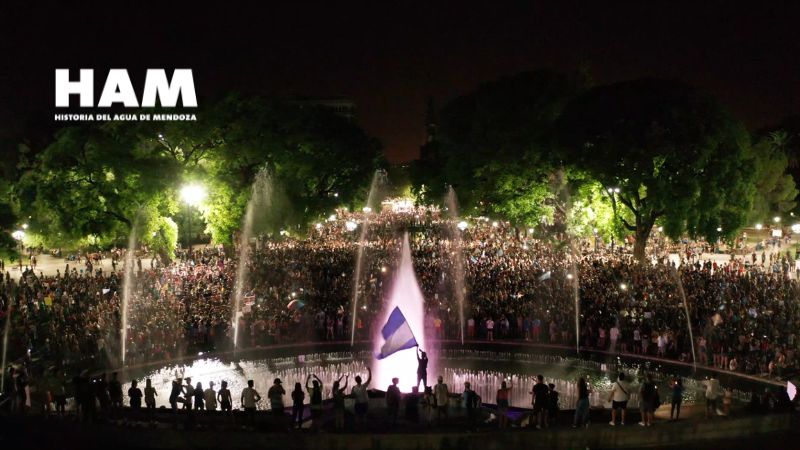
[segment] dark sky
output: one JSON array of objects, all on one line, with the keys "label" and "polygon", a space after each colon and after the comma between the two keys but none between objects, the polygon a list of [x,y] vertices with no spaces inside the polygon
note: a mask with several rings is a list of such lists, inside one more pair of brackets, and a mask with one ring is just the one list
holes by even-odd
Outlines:
[{"label": "dark sky", "polygon": [[423,119],[426,98],[432,95],[438,105],[475,87],[478,83],[525,70],[546,68],[569,72],[586,65],[597,83],[647,76],[679,78],[713,92],[752,128],[778,123],[785,115],[800,113],[800,30],[800,5],[756,1],[746,8],[732,5],[739,2],[626,2],[484,2],[483,6],[470,6],[469,2],[438,3],[374,2],[359,5],[340,2],[286,6],[240,6],[231,1],[166,6],[161,3],[137,1],[114,6],[34,7],[3,2],[0,6],[0,129],[35,123],[52,126],[54,107],[54,68],[96,68],[97,85],[103,82],[108,67],[128,68],[136,85],[147,67],[193,68],[199,101],[233,90],[283,96],[347,96],[356,100],[359,124],[384,143],[386,154],[393,163],[413,159],[424,139]]}]

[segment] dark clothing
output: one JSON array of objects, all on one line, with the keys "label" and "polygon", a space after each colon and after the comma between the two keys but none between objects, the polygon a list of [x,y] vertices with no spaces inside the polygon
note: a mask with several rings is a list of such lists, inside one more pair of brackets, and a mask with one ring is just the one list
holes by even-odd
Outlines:
[{"label": "dark clothing", "polygon": [[547,408],[547,404],[548,394],[549,390],[546,384],[539,382],[534,385],[533,390],[533,404],[534,414]]},{"label": "dark clothing", "polygon": [[130,407],[133,409],[141,409],[141,402],[143,395],[141,389],[137,388],[130,388],[128,391],[128,395],[130,398]]}]

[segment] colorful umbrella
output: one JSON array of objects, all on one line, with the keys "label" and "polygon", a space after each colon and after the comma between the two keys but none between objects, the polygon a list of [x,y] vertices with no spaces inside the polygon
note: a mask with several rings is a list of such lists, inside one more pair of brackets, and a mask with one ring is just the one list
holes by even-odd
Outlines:
[{"label": "colorful umbrella", "polygon": [[298,299],[293,300],[287,304],[287,308],[290,310],[295,310],[303,308],[305,304],[302,300]]}]

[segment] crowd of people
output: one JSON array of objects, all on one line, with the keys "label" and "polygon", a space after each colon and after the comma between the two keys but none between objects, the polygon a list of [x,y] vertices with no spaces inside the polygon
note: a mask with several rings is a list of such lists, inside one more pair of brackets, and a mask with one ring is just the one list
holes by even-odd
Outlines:
[{"label": "crowd of people", "polygon": [[[0,285],[0,323],[7,332],[9,361],[45,360],[38,370],[21,363],[4,384],[5,391],[24,392],[31,379],[46,385],[67,367],[107,367],[169,359],[199,351],[227,349],[237,334],[240,348],[284,342],[349,339],[353,328],[357,339],[369,339],[383,305],[383,295],[392,278],[405,231],[409,233],[415,272],[426,301],[425,333],[432,339],[511,339],[605,351],[648,355],[708,365],[727,370],[771,377],[788,377],[797,371],[800,284],[789,273],[795,256],[780,250],[723,262],[706,260],[687,243],[670,243],[679,260],[666,258],[664,238],[656,239],[651,263],[637,264],[623,246],[608,247],[555,236],[546,239],[530,230],[520,230],[505,222],[473,217],[465,227],[434,208],[417,208],[402,212],[356,213],[340,210],[337,216],[312,228],[307,238],[259,238],[252,241],[245,264],[239,311],[234,308],[240,249],[220,246],[180,251],[177,258],[168,264],[144,264],[137,253],[131,279],[125,280],[124,251],[114,251],[114,271],[87,266],[85,271],[67,262],[63,272],[46,275],[27,267],[17,282],[7,272]],[[127,314],[122,307],[126,281],[129,289]],[[459,317],[459,292],[465,299],[464,318]]]}]

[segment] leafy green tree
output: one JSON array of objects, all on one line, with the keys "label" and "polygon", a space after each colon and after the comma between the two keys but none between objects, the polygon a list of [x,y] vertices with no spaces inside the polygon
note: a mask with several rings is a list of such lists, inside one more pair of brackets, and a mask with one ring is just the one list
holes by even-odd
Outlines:
[{"label": "leafy green tree", "polygon": [[781,215],[794,209],[797,205],[796,198],[798,194],[793,177],[787,172],[789,161],[786,152],[789,138],[787,133],[783,131],[774,131],[760,138],[753,147],[756,157],[754,161],[754,169],[756,181],[756,194],[748,220],[750,224],[763,221],[771,217],[775,214]]},{"label": "leafy green tree", "polygon": [[463,211],[470,213],[494,213],[501,214],[513,221],[531,226],[539,223],[542,216],[553,214],[546,202],[553,195],[549,186],[549,178],[554,170],[562,165],[552,157],[549,134],[553,124],[566,104],[583,86],[581,80],[545,71],[524,73],[480,85],[475,91],[451,101],[442,109],[435,140],[424,147],[419,161],[415,163],[412,173],[414,183],[419,191],[424,186],[426,200],[437,201],[443,197],[449,184],[454,187]]},{"label": "leafy green tree", "polygon": [[[674,238],[686,233],[695,236],[702,236],[712,242],[720,238],[731,238],[746,222],[755,192],[754,162],[748,134],[740,123],[713,99],[679,82],[645,79],[594,88],[575,99],[566,107],[557,125],[557,138],[562,158],[602,183],[621,222],[636,238],[634,255],[640,261],[645,259],[645,246],[656,221],[663,222],[666,234]],[[633,221],[619,214],[624,210],[632,214]]]}]

